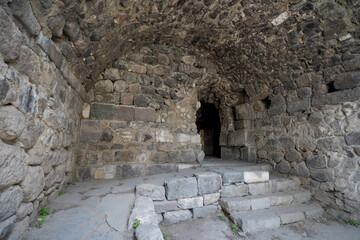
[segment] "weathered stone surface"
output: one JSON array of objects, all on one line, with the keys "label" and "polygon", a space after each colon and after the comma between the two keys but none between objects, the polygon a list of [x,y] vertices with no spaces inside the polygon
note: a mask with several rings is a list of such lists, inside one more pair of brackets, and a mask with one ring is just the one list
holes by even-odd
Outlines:
[{"label": "weathered stone surface", "polygon": [[260,230],[277,228],[280,227],[280,219],[275,213],[271,212],[262,212],[254,213],[250,211],[247,212],[233,213],[229,217],[234,220],[235,223],[240,226],[242,230],[246,233],[252,233]]},{"label": "weathered stone surface", "polygon": [[355,131],[350,133],[345,136],[346,143],[349,145],[360,145],[360,132]]},{"label": "weathered stone surface", "polygon": [[340,89],[338,90],[344,89],[348,89],[358,87],[360,84],[360,73],[358,72],[354,72],[352,73],[344,73],[337,76],[336,77],[334,83],[335,90],[336,89]]},{"label": "weathered stone surface", "polygon": [[219,202],[222,208],[226,210],[226,212],[230,213],[238,211],[243,211],[250,210],[251,206],[251,202],[250,199],[248,199],[240,197],[236,197],[234,198],[221,198]]},{"label": "weathered stone surface", "polygon": [[154,201],[154,206],[156,214],[157,213],[162,213],[171,211],[178,210],[177,204],[178,205],[177,201]]},{"label": "weathered stone surface", "polygon": [[203,195],[204,202],[204,206],[206,206],[212,204],[217,203],[220,198],[220,193],[214,193],[210,194],[207,194]]},{"label": "weathered stone surface", "polygon": [[25,176],[26,170],[26,165],[29,160],[28,156],[23,149],[14,146],[8,145],[0,141],[0,189],[11,185],[16,184],[23,180]]},{"label": "weathered stone surface", "polygon": [[112,81],[108,80],[101,80],[103,81],[99,81],[94,85],[96,90],[100,92],[105,93],[113,92],[113,88],[114,88]]},{"label": "weathered stone surface", "polygon": [[289,162],[287,161],[282,161],[276,165],[275,170],[279,171],[281,173],[287,173],[291,170],[291,166]]},{"label": "weathered stone surface", "polygon": [[166,196],[168,200],[173,200],[183,198],[188,198],[197,196],[198,192],[198,188],[196,178],[192,177],[190,178],[175,179],[165,182],[166,192]]},{"label": "weathered stone surface", "polygon": [[90,118],[94,119],[105,120],[111,120],[114,118],[115,110],[115,105],[111,104],[107,104],[93,103],[92,105],[91,103],[90,114]]},{"label": "weathered stone surface", "polygon": [[81,122],[80,135],[80,141],[85,142],[98,142],[99,138],[100,130],[100,126],[99,121],[93,120],[87,120],[83,119]]},{"label": "weathered stone surface", "polygon": [[203,197],[201,196],[197,196],[199,197],[188,198],[178,199],[177,203],[179,208],[184,209],[190,209],[199,207],[203,206]]},{"label": "weathered stone surface", "polygon": [[13,229],[7,239],[10,240],[15,240],[22,239],[25,232],[28,230],[29,226],[29,217],[27,217],[22,220],[22,221],[16,223],[15,227]]},{"label": "weathered stone surface", "polygon": [[146,165],[146,171],[147,175],[152,175],[162,173],[174,171],[178,170],[177,169],[177,164],[148,164],[150,165]]},{"label": "weathered stone surface", "polygon": [[199,218],[203,218],[216,213],[218,209],[217,210],[217,206],[211,205],[210,206],[206,206],[197,208],[195,208],[192,210],[194,219]]},{"label": "weathered stone surface", "polygon": [[317,169],[322,168],[326,168],[327,164],[326,163],[326,156],[322,155],[315,155],[317,156],[312,156],[307,158],[306,161],[307,167],[310,168]]},{"label": "weathered stone surface", "polygon": [[134,119],[135,113],[135,109],[133,107],[123,106],[119,105],[121,106],[116,106],[116,110],[114,118],[115,120],[126,121],[133,121]]},{"label": "weathered stone surface", "polygon": [[22,42],[22,35],[16,26],[10,18],[1,7],[0,12],[0,30],[2,33],[0,37],[0,42],[2,43],[0,46],[0,51],[4,58],[5,63],[6,62],[13,61],[19,57],[20,49]]},{"label": "weathered stone surface", "polygon": [[17,216],[13,216],[9,218],[2,222],[0,222],[0,238],[5,238],[11,232],[15,225],[16,217]]},{"label": "weathered stone surface", "polygon": [[142,196],[149,197],[153,200],[158,200],[160,201],[165,200],[165,189],[163,186],[159,186],[151,184],[141,184],[136,186],[136,194]]},{"label": "weathered stone surface", "polygon": [[270,184],[268,183],[258,183],[254,184],[249,184],[249,191],[251,195],[267,194],[270,193]]},{"label": "weathered stone surface", "polygon": [[25,118],[23,114],[15,108],[12,106],[5,106],[0,108],[0,139],[5,140],[12,140],[20,136],[21,133],[25,127]]},{"label": "weathered stone surface", "polygon": [[162,233],[157,225],[151,224],[145,224],[147,225],[140,224],[140,226],[136,228],[135,232],[137,240],[150,240],[148,239],[155,240],[163,240],[163,236]]},{"label": "weathered stone surface", "polygon": [[133,225],[134,221],[134,219],[136,219],[140,220],[140,224],[145,225],[149,224],[149,225],[157,223],[157,216],[154,209],[154,205],[152,199],[149,197],[145,197],[139,196],[141,197],[137,197],[134,204],[134,208],[130,216],[128,224],[128,229],[131,229]]},{"label": "weathered stone surface", "polygon": [[24,201],[29,202],[35,200],[44,188],[45,184],[44,173],[41,167],[28,167],[27,170],[24,180],[22,181],[20,185],[23,191],[24,195]]},{"label": "weathered stone surface", "polygon": [[266,182],[269,181],[269,172],[265,171],[245,171],[244,174],[244,182],[249,184],[250,183]]},{"label": "weathered stone surface", "polygon": [[136,121],[153,122],[155,121],[155,110],[152,108],[135,108],[135,112],[134,119]]},{"label": "weathered stone surface", "polygon": [[16,187],[11,187],[5,191],[1,193],[0,198],[0,222],[15,214],[23,198],[21,188],[18,186],[14,186]]},{"label": "weathered stone surface", "polygon": [[188,210],[177,210],[179,211],[175,211],[164,213],[164,223],[169,224],[173,224],[188,220],[190,220],[192,217],[192,213]]},{"label": "weathered stone surface", "polygon": [[33,209],[33,204],[31,203],[22,203],[17,210],[16,213],[17,218],[22,219],[33,212],[34,208]]},{"label": "weathered stone surface", "polygon": [[198,193],[201,195],[217,192],[220,188],[221,186],[222,180],[220,175],[215,173],[201,173],[199,174],[195,174],[196,179],[197,177],[198,185]]},{"label": "weathered stone surface", "polygon": [[303,212],[296,209],[292,210],[293,209],[283,209],[285,210],[280,210],[279,213],[278,213],[281,220],[281,224],[287,224],[303,220],[305,219],[305,216]]},{"label": "weathered stone surface", "polygon": [[116,177],[119,178],[133,178],[143,176],[145,175],[145,170],[144,165],[140,164],[133,164],[131,165],[122,165],[116,166]]},{"label": "weathered stone surface", "polygon": [[312,100],[312,104],[314,107],[318,107],[324,105],[334,105],[339,104],[345,102],[352,102],[356,101],[360,99],[360,87],[357,87],[357,88],[329,93],[324,95],[314,96]]},{"label": "weathered stone surface", "polygon": [[293,195],[286,193],[274,193],[276,194],[272,194],[268,197],[270,197],[270,205],[272,206],[283,205],[292,203],[294,199],[293,196]]},{"label": "weathered stone surface", "polygon": [[244,184],[240,184],[242,185],[235,185],[223,186],[221,190],[221,197],[227,198],[230,197],[238,197],[245,196],[249,194],[249,189],[248,185]]},{"label": "weathered stone surface", "polygon": [[134,105],[140,107],[147,107],[150,101],[151,100],[147,99],[149,98],[143,95],[136,95],[134,98]]},{"label": "weathered stone surface", "polygon": [[41,29],[41,28],[35,17],[34,17],[32,9],[29,1],[23,0],[14,0],[16,1],[12,1],[9,5],[12,11],[13,15],[21,21],[30,33],[30,34],[34,35],[38,35]]},{"label": "weathered stone surface", "polygon": [[232,183],[239,183],[244,182],[244,173],[242,172],[223,172],[225,173],[221,173],[222,179],[223,179],[223,183],[224,185],[228,185]]},{"label": "weathered stone surface", "polygon": [[53,16],[48,19],[47,22],[48,27],[51,29],[53,36],[57,37],[61,37],[63,35],[63,31],[65,24],[65,18],[61,15],[55,15],[57,16]]}]

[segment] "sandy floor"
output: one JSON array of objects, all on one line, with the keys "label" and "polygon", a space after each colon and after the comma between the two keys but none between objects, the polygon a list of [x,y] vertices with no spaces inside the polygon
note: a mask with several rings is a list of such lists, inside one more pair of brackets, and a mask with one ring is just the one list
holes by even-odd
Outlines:
[{"label": "sandy floor", "polygon": [[326,219],[314,220],[308,220],[298,223],[291,224],[277,228],[279,229],[268,230],[251,235],[241,236],[236,232],[234,233],[231,229],[231,223],[228,219],[224,222],[220,220],[218,216],[213,216],[207,218],[189,221],[169,226],[161,224],[160,227],[162,232],[168,235],[167,240],[233,240],[237,239],[256,240],[332,240],[360,240],[360,227],[355,227],[331,220]]}]

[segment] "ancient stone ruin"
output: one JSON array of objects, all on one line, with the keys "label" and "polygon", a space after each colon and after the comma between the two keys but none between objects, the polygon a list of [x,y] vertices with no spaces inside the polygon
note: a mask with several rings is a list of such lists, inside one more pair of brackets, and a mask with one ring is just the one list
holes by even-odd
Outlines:
[{"label": "ancient stone ruin", "polygon": [[[195,193],[169,199],[169,183],[180,179],[168,180],[160,201],[174,201],[185,213],[170,213],[179,207],[170,206],[168,210],[158,210],[157,202],[146,193],[136,200],[133,214],[140,203],[157,211],[150,214],[160,213],[166,222],[174,218],[202,216],[207,210],[183,210],[206,206],[210,213],[219,206],[239,224],[240,215],[231,213],[243,208],[256,210],[278,205],[275,198],[256,202],[250,188],[243,193],[241,189],[247,184],[245,174],[267,174],[271,171],[287,175],[292,181],[289,189],[271,189],[277,183],[266,177],[255,181],[263,186],[262,194],[275,194],[284,190],[294,191],[301,186],[308,190],[301,195],[281,195],[284,203],[314,201],[320,208],[301,210],[304,217],[322,214],[322,209],[335,217],[360,221],[360,2],[356,0],[292,0],[288,1],[226,0],[97,0],[0,0],[0,239],[19,239],[37,218],[39,209],[63,192],[69,184],[79,181],[125,179],[147,176],[201,166],[209,156],[216,156],[218,165],[225,161],[260,164],[255,173],[244,169],[238,171],[239,179],[226,186],[226,172],[211,171],[218,181],[216,190],[200,193],[200,173],[184,180],[198,187]],[[245,203],[226,201],[226,192],[241,191],[236,197],[248,197]],[[215,198],[210,204],[204,204],[206,198]],[[144,186],[146,190],[163,186]]]}]

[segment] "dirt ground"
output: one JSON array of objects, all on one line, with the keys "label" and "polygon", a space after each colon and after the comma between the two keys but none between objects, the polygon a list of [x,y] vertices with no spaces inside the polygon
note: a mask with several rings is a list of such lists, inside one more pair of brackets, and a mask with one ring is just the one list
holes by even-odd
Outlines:
[{"label": "dirt ground", "polygon": [[340,220],[339,221],[331,220],[327,218],[316,220],[307,220],[297,223],[289,224],[276,229],[262,231],[255,234],[243,235],[240,230],[233,232],[231,228],[231,223],[227,218],[226,221],[221,221],[219,217],[214,215],[206,218],[189,221],[168,226],[160,223],[160,227],[163,234],[167,234],[167,240],[248,240],[327,240],[360,240],[360,227],[356,227],[346,224]]}]

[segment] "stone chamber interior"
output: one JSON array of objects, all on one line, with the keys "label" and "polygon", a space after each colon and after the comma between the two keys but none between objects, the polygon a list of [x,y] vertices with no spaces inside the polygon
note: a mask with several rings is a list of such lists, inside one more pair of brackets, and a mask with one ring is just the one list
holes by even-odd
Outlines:
[{"label": "stone chamber interior", "polygon": [[219,148],[213,148],[213,153],[223,159],[234,159],[256,163],[267,162],[278,172],[297,176],[311,188],[314,199],[318,201],[334,216],[360,220],[360,2],[356,0],[279,1],[241,0],[155,0],[88,1],[82,0],[0,0],[0,238],[16,239],[36,217],[39,208],[66,188],[68,183],[93,179],[120,179],[148,175],[175,170],[184,165],[201,164],[207,151],[202,143],[199,112],[212,104],[218,111],[221,129],[212,135],[219,134]]}]

